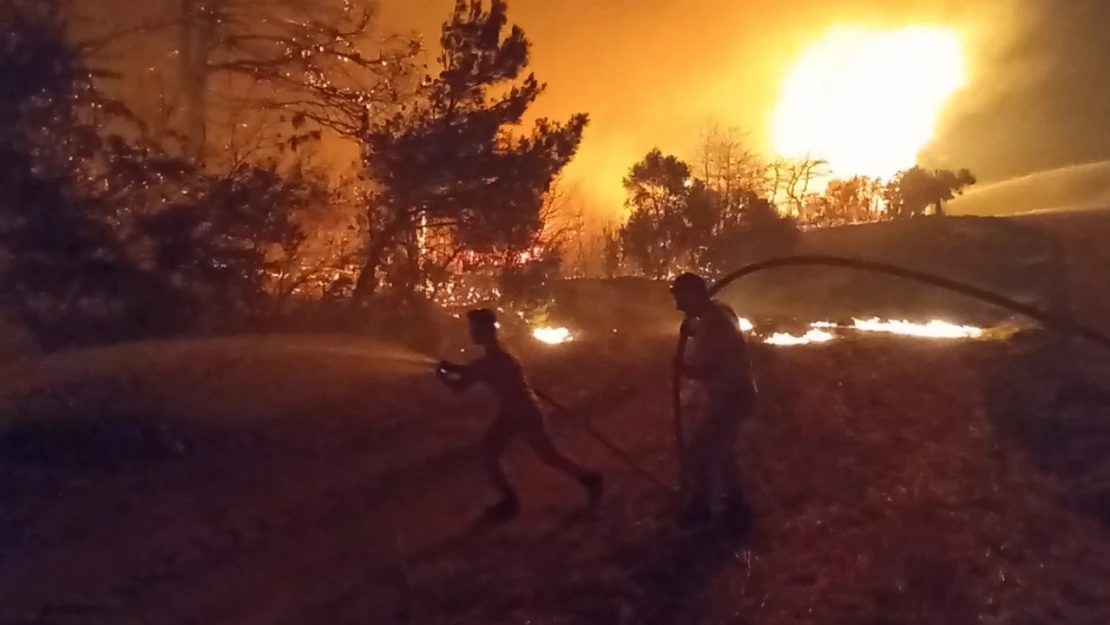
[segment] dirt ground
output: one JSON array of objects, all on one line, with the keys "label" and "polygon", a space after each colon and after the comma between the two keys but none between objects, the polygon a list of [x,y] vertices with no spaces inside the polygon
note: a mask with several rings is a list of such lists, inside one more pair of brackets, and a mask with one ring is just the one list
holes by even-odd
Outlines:
[{"label": "dirt ground", "polygon": [[[675,471],[668,398],[670,339],[661,336],[615,349],[582,342],[528,354],[536,384],[575,409],[551,420],[566,448],[608,474],[608,493],[596,515],[580,515],[581,493],[516,448],[508,461],[524,496],[524,515],[512,525],[492,529],[473,523],[489,496],[476,461],[476,445],[490,409],[481,398],[455,398],[438,387],[418,355],[356,342],[307,338],[190,345],[155,345],[61,358],[40,374],[55,382],[43,394],[30,373],[9,371],[0,446],[0,623],[460,623],[640,624],[647,623],[1110,623],[1110,432],[1105,357],[1038,331],[1003,341],[955,342],[863,337],[811,347],[761,348],[756,355],[765,407],[743,433],[740,452],[759,525],[751,536],[680,533],[669,520],[670,497],[594,442],[575,421],[587,418],[656,475],[673,481]],[[1102,248],[1092,243],[1097,225],[1055,222],[1037,226],[1069,241],[1064,271],[1072,314],[1090,324],[1110,329],[1110,308],[1100,296]]]}]

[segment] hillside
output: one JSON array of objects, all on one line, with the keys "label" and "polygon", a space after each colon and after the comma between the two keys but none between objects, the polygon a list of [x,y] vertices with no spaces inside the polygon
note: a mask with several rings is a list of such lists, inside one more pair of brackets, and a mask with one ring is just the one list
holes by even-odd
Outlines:
[{"label": "hillside", "polygon": [[[794,254],[834,255],[877,261],[922,271],[991,290],[1040,308],[1055,309],[1064,301],[1059,291],[1062,253],[1053,238],[1031,221],[996,218],[956,217],[860,225],[803,232]],[[720,295],[741,314],[753,318],[793,318],[809,320],[881,317],[925,321],[935,318],[992,326],[1009,317],[1009,313],[945,291],[896,278],[839,268],[803,267],[776,270],[748,277],[726,288]],[[559,283],[552,292],[556,320],[573,325],[603,328],[633,325],[642,328],[674,325],[676,318],[664,284],[632,277],[613,280],[582,280]],[[735,267],[763,259],[747,257],[739,250]]]}]

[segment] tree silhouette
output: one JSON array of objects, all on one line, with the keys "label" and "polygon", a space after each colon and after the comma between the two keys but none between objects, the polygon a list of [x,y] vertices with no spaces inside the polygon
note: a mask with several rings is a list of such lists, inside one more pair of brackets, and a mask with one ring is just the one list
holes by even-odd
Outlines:
[{"label": "tree silhouette", "polygon": [[787,213],[796,216],[800,216],[810,195],[810,187],[813,181],[828,176],[828,165],[827,161],[808,158],[800,159],[781,159],[773,161],[768,168],[768,174],[771,192],[771,200],[777,204],[787,206]]},{"label": "tree silhouette", "polygon": [[656,148],[633,167],[624,182],[630,217],[619,233],[621,258],[630,263],[646,276],[659,279],[683,270],[722,271],[740,259],[783,251],[796,241],[797,229],[795,223],[781,216],[774,205],[755,191],[744,187],[739,176],[721,189],[709,188],[702,180],[692,177],[689,166],[674,156],[666,156]]},{"label": "tree silhouette", "polygon": [[483,253],[527,245],[542,225],[540,216],[546,191],[577,150],[588,117],[578,114],[563,124],[540,118],[528,134],[518,132],[522,119],[545,88],[533,75],[523,76],[530,59],[530,43],[518,26],[505,35],[507,4],[501,0],[492,0],[488,11],[480,0],[458,0],[451,18],[442,26],[439,76],[427,79],[418,96],[397,115],[371,123],[360,137],[369,178],[379,187],[368,210],[369,234],[365,260],[356,286],[356,297],[364,300],[378,289],[382,264],[388,257],[411,268],[398,288],[411,291],[420,259],[419,240],[423,233],[447,230],[468,249]]},{"label": "tree silhouette", "polygon": [[74,49],[65,42],[66,25],[55,3],[38,0],[8,1],[0,15],[0,84],[6,97],[0,99],[0,246],[3,286],[0,302],[6,310],[39,337],[68,324],[76,307],[85,299],[113,300],[135,275],[124,261],[127,248],[118,235],[118,223],[126,217],[123,207],[111,200],[127,193],[134,178],[142,182],[143,171],[125,172],[115,166],[130,153],[119,141],[106,143],[86,121],[101,102],[92,87],[92,77]]},{"label": "tree silhouette", "polygon": [[978,182],[969,170],[963,169],[955,172],[948,170],[936,170],[930,171],[916,166],[897,175],[888,185],[884,193],[890,214],[895,218],[910,218],[923,216],[931,207],[935,216],[945,216],[944,204],[963,192],[968,187]]},{"label": "tree silhouette", "polygon": [[1,305],[49,347],[88,341],[107,341],[183,329],[183,324],[195,322],[200,309],[221,314],[258,305],[274,255],[297,244],[300,234],[291,216],[314,199],[316,187],[310,179],[282,177],[267,167],[243,167],[223,177],[207,174],[189,162],[104,132],[104,127],[128,128],[126,111],[94,90],[92,76],[77,51],[65,41],[66,25],[53,1],[19,0],[0,13],[0,86],[8,97],[0,101],[0,251]]},{"label": "tree silhouette", "polygon": [[703,183],[694,179],[689,166],[675,156],[665,155],[657,148],[647,154],[643,160],[633,166],[624,180],[624,186],[627,194],[626,205],[630,212],[629,221],[619,230],[623,257],[650,278],[664,278],[682,267],[691,268],[696,264],[697,254],[712,232],[714,223],[714,214],[710,196]]},{"label": "tree silhouette", "polygon": [[838,225],[868,222],[877,220],[883,216],[882,205],[884,186],[878,179],[859,176],[853,178],[831,180],[826,189],[823,200],[824,213],[820,215],[807,215],[807,222],[823,225]]},{"label": "tree silhouette", "polygon": [[768,175],[768,165],[747,142],[745,133],[737,128],[726,128],[713,124],[704,129],[693,161],[696,165],[695,175],[704,182],[706,187],[721,199],[734,203],[735,196],[753,192],[764,197],[769,195],[771,181]]},{"label": "tree silhouette", "polygon": [[600,235],[601,239],[602,271],[603,277],[611,279],[621,275],[622,266],[624,262],[621,235],[621,228],[607,225],[602,230]]},{"label": "tree silhouette", "polygon": [[[419,63],[420,43],[412,38],[379,36],[374,29],[377,0],[167,0],[141,11],[146,17],[134,17],[130,0],[68,0],[72,14],[85,14],[90,18],[79,22],[79,49],[124,79],[104,82],[99,86],[131,106],[153,125],[156,119],[166,142],[171,140],[187,157],[231,169],[240,163],[223,164],[229,143],[242,141],[244,134],[256,138],[272,152],[283,140],[296,146],[321,127],[349,137],[365,129],[365,119],[398,108],[420,82]],[[136,70],[134,58],[152,59]],[[145,72],[148,64],[172,71]]]},{"label": "tree silhouette", "polygon": [[719,274],[744,263],[786,253],[798,242],[799,230],[794,219],[783,216],[772,202],[751,191],[735,193],[733,203],[740,216],[739,221],[731,218],[719,220],[700,257],[699,267],[710,274]]},{"label": "tree silhouette", "polygon": [[378,108],[389,108],[408,91],[416,69],[415,58],[420,46],[413,42],[382,46],[370,33],[375,4],[363,0],[180,0],[180,62],[185,109],[186,133],[193,157],[203,154],[213,112],[208,104],[217,86],[213,79],[226,75],[238,81],[239,88],[221,87],[220,100],[241,101],[258,116],[263,108],[287,112],[295,130],[303,129],[303,121],[312,120],[349,136],[361,129],[361,119]]}]

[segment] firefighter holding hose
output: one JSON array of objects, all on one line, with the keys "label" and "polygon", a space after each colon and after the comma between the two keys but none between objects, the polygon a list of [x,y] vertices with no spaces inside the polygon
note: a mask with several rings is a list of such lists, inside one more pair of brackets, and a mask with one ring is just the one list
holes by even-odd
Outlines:
[{"label": "firefighter holding hose", "polygon": [[706,281],[700,276],[688,273],[679,276],[672,283],[671,290],[677,309],[685,315],[681,330],[683,336],[692,339],[692,354],[677,354],[674,365],[679,373],[702,387],[706,400],[700,426],[691,439],[686,456],[689,460],[689,495],[679,519],[682,525],[693,526],[709,522],[715,517],[714,500],[717,494],[723,495],[725,520],[740,530],[747,530],[752,521],[751,509],[740,487],[735,447],[741,423],[755,411],[757,393],[748,348],[735,313],[729,306],[712,298]]},{"label": "firefighter holding hose", "polygon": [[528,444],[544,464],[576,480],[585,490],[590,508],[596,507],[602,494],[603,479],[600,473],[585,468],[562,453],[556,446],[546,426],[544,414],[518,360],[504,348],[498,338],[496,314],[487,308],[468,311],[467,318],[472,341],[483,350],[482,356],[466,366],[442,361],[437,368],[438,378],[455,392],[462,392],[475,385],[485,385],[498,401],[498,412],[483,440],[483,463],[489,480],[500,496],[499,501],[487,509],[486,516],[491,521],[507,521],[516,517],[520,512],[519,498],[504,468],[502,458],[511,442],[520,439]]}]

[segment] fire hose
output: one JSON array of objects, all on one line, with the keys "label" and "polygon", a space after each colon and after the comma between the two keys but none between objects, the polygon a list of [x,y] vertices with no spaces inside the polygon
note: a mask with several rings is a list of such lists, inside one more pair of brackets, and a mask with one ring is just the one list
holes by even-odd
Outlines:
[{"label": "fire hose", "polygon": [[[846,268],[883,274],[929,285],[976,299],[1030,318],[1060,332],[1077,336],[1110,350],[1110,336],[1062,316],[1027,305],[993,292],[958,281],[923,272],[885,263],[843,257],[819,255],[803,255],[777,258],[747,265],[718,280],[710,289],[710,296],[715,295],[728,285],[739,279],[762,271],[795,266],[826,266]],[[675,488],[639,464],[626,452],[586,421],[580,423],[584,430],[617,458],[653,484],[672,494],[686,485],[687,469],[681,389],[682,376],[677,367],[672,370],[672,410],[679,488]],[[569,414],[573,412],[542,391],[536,390],[537,396],[559,412]],[[688,335],[680,333],[675,352],[676,361],[684,355]]]},{"label": "fire hose", "polygon": [[[1110,350],[1110,339],[1107,335],[1062,316],[1041,310],[1021,303],[993,292],[964,283],[923,272],[884,263],[843,257],[819,255],[782,257],[747,265],[727,275],[715,283],[710,289],[711,296],[717,294],[725,287],[739,279],[762,271],[793,266],[827,266],[847,268],[884,274],[926,284],[977,299],[1035,320],[1050,328],[1066,334],[1075,335]],[[685,486],[687,473],[683,432],[683,414],[681,398],[682,375],[676,367],[672,373],[672,408],[679,484]],[[684,356],[687,335],[680,335],[676,347],[675,360]]]},{"label": "fire hose", "polygon": [[[581,427],[612,454],[649,481],[666,491],[673,492],[677,490],[635,461],[630,454],[619,447],[587,421],[580,422]],[[537,397],[555,409],[565,414],[571,414],[571,410],[558,402],[549,395],[537,389],[533,389]]]}]

